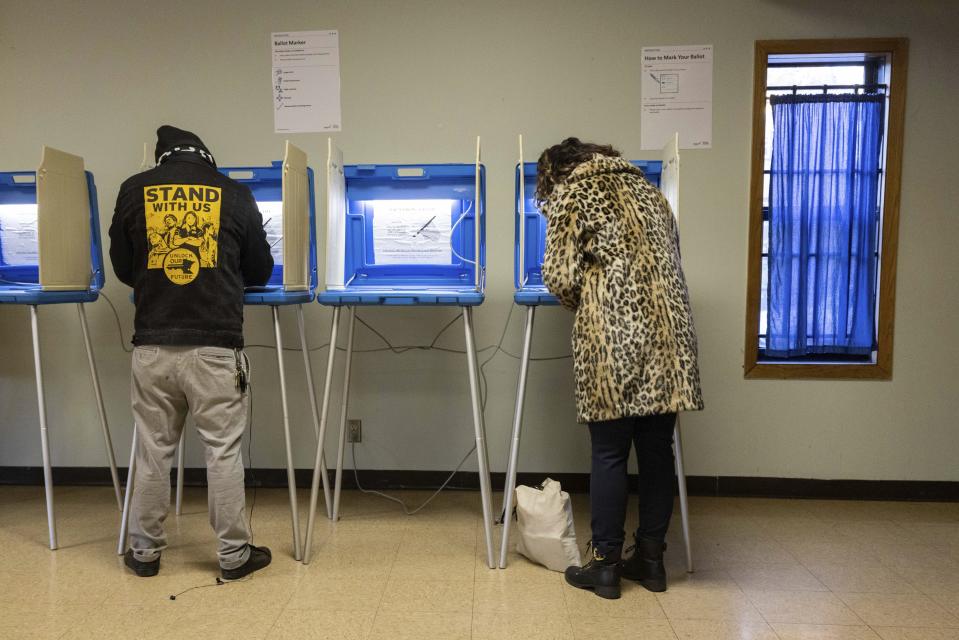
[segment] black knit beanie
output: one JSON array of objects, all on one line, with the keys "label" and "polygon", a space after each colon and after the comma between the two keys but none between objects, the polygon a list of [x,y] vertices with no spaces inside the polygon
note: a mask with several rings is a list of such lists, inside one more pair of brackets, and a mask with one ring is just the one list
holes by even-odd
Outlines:
[{"label": "black knit beanie", "polygon": [[209,150],[200,138],[194,133],[174,127],[170,125],[161,125],[157,131],[157,141],[155,149],[155,161],[159,162],[161,156],[167,152],[177,147],[191,147],[210,156],[212,164],[212,155]]}]

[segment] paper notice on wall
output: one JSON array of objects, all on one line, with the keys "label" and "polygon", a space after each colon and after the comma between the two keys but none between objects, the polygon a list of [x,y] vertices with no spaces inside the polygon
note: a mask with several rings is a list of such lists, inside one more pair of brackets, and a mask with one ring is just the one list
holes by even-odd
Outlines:
[{"label": "paper notice on wall", "polygon": [[642,48],[642,107],[641,130],[643,149],[661,149],[675,132],[679,133],[680,149],[711,148],[712,134],[712,101],[713,45],[694,45],[687,46],[646,47]]},{"label": "paper notice on wall", "polygon": [[263,228],[266,233],[266,237],[267,241],[270,246],[274,264],[279,265],[283,264],[283,205],[282,201],[257,201],[257,206],[262,216],[263,224]]},{"label": "paper notice on wall", "polygon": [[38,209],[35,203],[29,204],[10,204],[0,205],[0,265],[39,265],[38,247]]},{"label": "paper notice on wall", "polygon": [[340,82],[338,39],[338,30],[283,32],[271,34],[272,62],[272,83],[275,129],[275,133],[310,132],[335,132],[341,130]]},{"label": "paper notice on wall", "polygon": [[447,265],[452,264],[451,235],[451,202],[443,200],[384,200],[373,203],[373,239],[375,264],[436,264]]}]

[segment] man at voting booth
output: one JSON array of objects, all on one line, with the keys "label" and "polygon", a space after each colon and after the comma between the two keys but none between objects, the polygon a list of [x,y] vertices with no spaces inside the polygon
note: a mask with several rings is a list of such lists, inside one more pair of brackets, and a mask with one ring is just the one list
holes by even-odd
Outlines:
[{"label": "man at voting booth", "polygon": [[246,517],[241,439],[247,424],[249,367],[243,348],[243,287],[264,285],[272,274],[273,261],[262,225],[262,218],[249,189],[218,172],[211,152],[195,134],[166,125],[157,129],[156,167],[128,178],[121,186],[110,231],[110,255],[117,278],[133,288],[136,308],[132,378],[132,407],[137,429],[136,469],[130,527],[130,547],[125,554],[125,564],[139,576],[153,576],[159,572],[160,556],[167,545],[163,525],[170,504],[170,469],[188,410],[192,413],[206,456],[210,522],[218,538],[218,555],[223,579],[238,579],[271,563],[270,550],[251,545],[251,532]]}]

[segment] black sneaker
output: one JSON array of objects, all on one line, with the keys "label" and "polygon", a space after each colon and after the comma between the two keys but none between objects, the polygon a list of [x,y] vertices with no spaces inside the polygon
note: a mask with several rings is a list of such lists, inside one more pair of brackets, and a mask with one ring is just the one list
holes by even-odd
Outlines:
[{"label": "black sneaker", "polygon": [[[570,566],[565,571],[565,579],[568,584],[577,588],[591,590],[598,596],[608,599],[617,599],[621,597],[620,575],[621,571],[619,554],[614,558],[612,554],[605,556],[598,553],[595,548],[591,548],[591,559],[582,567]],[[589,554],[591,545],[587,545],[587,551]]]},{"label": "black sneaker", "polygon": [[663,560],[663,555],[666,549],[666,543],[655,539],[639,537],[633,547],[634,553],[622,562],[622,577],[635,581],[651,592],[663,592],[667,590],[666,573]]},{"label": "black sneaker", "polygon": [[139,577],[152,577],[158,574],[160,562],[159,558],[153,561],[147,562],[140,561],[135,558],[132,549],[128,549],[124,555],[124,563],[129,568]]},{"label": "black sneaker", "polygon": [[240,579],[256,571],[267,567],[271,562],[272,557],[270,549],[266,547],[257,547],[251,544],[249,545],[250,553],[248,560],[242,565],[233,569],[221,569],[221,573],[222,579],[228,581]]}]

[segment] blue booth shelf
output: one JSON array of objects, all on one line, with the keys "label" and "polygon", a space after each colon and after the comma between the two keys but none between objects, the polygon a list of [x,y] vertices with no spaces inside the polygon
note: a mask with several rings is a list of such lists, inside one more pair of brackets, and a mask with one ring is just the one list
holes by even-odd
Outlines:
[{"label": "blue booth shelf", "polygon": [[[514,303],[525,306],[558,305],[558,301],[549,291],[543,282],[542,271],[546,242],[547,220],[539,211],[536,203],[535,194],[537,175],[537,165],[533,162],[529,162],[515,168],[514,273]],[[630,162],[643,171],[647,179],[655,186],[659,187],[663,162],[639,160]],[[521,197],[525,204],[524,234],[525,262],[522,275],[520,271],[520,245],[519,234]],[[520,195],[520,169],[523,173],[524,189]]]},{"label": "blue booth shelf", "polygon": [[320,303],[329,306],[370,306],[374,305],[389,306],[411,306],[415,305],[436,306],[476,306],[484,302],[484,294],[473,290],[437,289],[433,291],[417,289],[398,289],[394,291],[379,290],[363,291],[356,287],[347,293],[339,291],[326,291],[318,294],[317,299]]},{"label": "blue booth shelf", "polygon": [[[320,292],[317,297],[321,304],[332,306],[357,305],[396,305],[476,306],[484,301],[485,243],[485,168],[479,164],[480,177],[479,214],[477,219],[476,164],[448,164],[402,165],[344,165],[346,218],[343,230],[344,285]],[[374,220],[377,201],[429,200],[435,209],[439,200],[448,203],[450,219],[450,262],[412,264],[378,263],[374,238]],[[476,283],[476,240],[477,226],[480,234],[480,287]],[[335,244],[340,238],[328,238],[328,251],[337,251]]]},{"label": "blue booth shelf", "polygon": [[245,289],[244,296],[244,305],[268,305],[272,306],[289,305],[309,303],[313,301],[315,296],[315,291],[302,291],[288,292],[284,291],[280,288],[276,289],[268,287],[261,288],[254,287]]},{"label": "blue booth shelf", "polygon": [[[69,291],[44,291],[39,284],[39,264],[10,264],[3,254],[2,243],[0,241],[0,303],[30,305],[95,302],[104,284],[104,274],[96,189],[93,174],[85,171],[88,188],[90,211],[91,257],[92,272],[89,287],[83,290]],[[19,204],[37,204],[36,171],[0,172],[0,205]],[[32,177],[34,181],[20,181],[20,177]],[[4,232],[2,221],[0,221],[0,238]]]},{"label": "blue booth shelf", "polygon": [[[286,291],[283,286],[283,265],[275,259],[274,270],[266,286],[246,288],[244,295],[244,305],[267,305],[274,306],[302,304],[312,302],[315,296],[317,280],[314,186],[314,177],[312,169],[308,169],[309,189],[309,225],[310,231],[309,266],[310,282],[308,290]],[[249,187],[257,203],[266,202],[282,202],[283,161],[276,160],[268,167],[220,167],[220,172]],[[268,222],[268,214],[264,214],[264,224]]]}]

